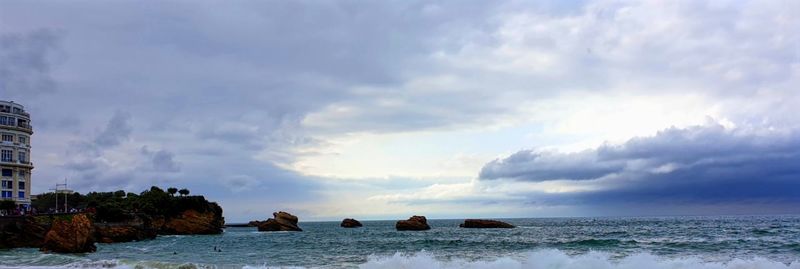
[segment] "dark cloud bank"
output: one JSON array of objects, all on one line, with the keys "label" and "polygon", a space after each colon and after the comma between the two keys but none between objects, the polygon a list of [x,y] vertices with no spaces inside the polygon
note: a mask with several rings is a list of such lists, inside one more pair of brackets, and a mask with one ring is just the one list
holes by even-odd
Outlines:
[{"label": "dark cloud bank", "polygon": [[659,132],[656,136],[634,138],[621,145],[604,145],[596,149],[573,153],[562,153],[528,150],[523,150],[503,159],[494,160],[483,167],[480,173],[481,180],[496,180],[500,179],[535,182],[556,181],[590,185],[596,187],[594,191],[531,195],[532,203],[598,205],[613,203],[648,205],[697,205],[774,204],[790,211],[798,211],[796,205],[800,204],[800,136],[794,132],[783,132],[764,130],[727,129],[717,124],[682,129],[672,128]]}]

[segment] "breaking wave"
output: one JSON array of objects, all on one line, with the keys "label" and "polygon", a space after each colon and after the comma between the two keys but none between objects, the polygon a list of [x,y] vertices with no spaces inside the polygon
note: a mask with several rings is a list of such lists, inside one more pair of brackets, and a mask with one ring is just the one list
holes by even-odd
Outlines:
[{"label": "breaking wave", "polygon": [[697,258],[662,258],[649,254],[637,254],[618,259],[612,259],[608,253],[594,252],[576,256],[570,256],[559,250],[543,250],[527,253],[519,257],[504,257],[489,261],[469,261],[457,259],[448,261],[439,261],[431,254],[424,252],[408,255],[397,254],[387,257],[370,257],[367,262],[358,267],[364,269],[408,268],[449,269],[463,268],[470,269],[510,268],[551,269],[685,269],[800,269],[800,261],[795,261],[789,264],[761,258],[745,259],[734,259],[727,262],[707,262]]},{"label": "breaking wave", "polygon": [[[610,253],[598,252],[590,252],[586,254],[571,256],[559,250],[552,249],[524,253],[520,255],[502,257],[486,260],[475,260],[457,259],[443,260],[436,258],[433,254],[424,251],[411,254],[398,253],[391,256],[369,256],[366,262],[358,265],[353,264],[348,266],[338,265],[325,266],[320,268],[335,268],[390,269],[498,269],[608,269],[784,269],[800,269],[800,261],[794,261],[788,264],[763,258],[741,259],[735,259],[725,262],[708,262],[696,257],[676,258],[665,258],[649,254],[641,253],[617,259],[611,257]],[[59,266],[12,266],[16,268],[156,268],[162,269],[173,268],[187,269],[198,268],[245,268],[250,269],[273,268],[306,268],[304,267],[259,265],[247,266],[213,265],[187,263],[174,263],[142,261],[99,260],[101,261],[82,261]],[[1,264],[0,267],[7,268]]]}]

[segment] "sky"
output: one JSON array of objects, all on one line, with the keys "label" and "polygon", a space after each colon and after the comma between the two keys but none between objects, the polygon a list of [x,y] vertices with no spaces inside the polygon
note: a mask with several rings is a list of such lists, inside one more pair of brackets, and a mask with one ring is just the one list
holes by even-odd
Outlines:
[{"label": "sky", "polygon": [[0,1],[0,99],[22,103],[32,116],[33,193],[45,192],[66,178],[71,188],[79,192],[124,190],[138,192],[153,186],[186,188],[221,204],[228,223],[264,219],[279,210],[291,211],[303,220],[395,219],[417,214],[431,218],[734,214],[800,214],[800,84],[800,1],[172,1],[159,3],[135,1]]}]

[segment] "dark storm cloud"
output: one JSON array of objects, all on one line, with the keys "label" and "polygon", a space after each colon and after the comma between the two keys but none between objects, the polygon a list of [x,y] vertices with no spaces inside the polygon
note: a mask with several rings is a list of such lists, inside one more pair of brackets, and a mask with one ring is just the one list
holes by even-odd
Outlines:
[{"label": "dark storm cloud", "polygon": [[105,128],[94,140],[95,145],[105,148],[116,146],[127,140],[132,132],[132,128],[129,122],[131,118],[130,114],[125,112],[117,111],[108,122]]},{"label": "dark storm cloud", "polygon": [[53,92],[56,88],[56,84],[50,73],[59,44],[59,35],[50,30],[38,30],[25,33],[0,33],[0,92],[10,97],[34,96],[42,93]]},{"label": "dark storm cloud", "polygon": [[535,181],[541,181],[561,179],[580,180],[585,180],[598,178],[621,170],[625,167],[623,163],[614,161],[611,162],[600,160],[595,151],[587,151],[576,153],[569,153],[565,154],[552,152],[539,152],[532,150],[522,150],[505,158],[495,160],[485,165],[480,172],[480,179],[510,178],[522,180]]},{"label": "dark storm cloud", "polygon": [[728,129],[716,124],[711,124],[683,129],[673,128],[662,131],[655,136],[634,138],[621,145],[604,145],[594,150],[570,154],[549,152],[521,151],[506,158],[493,161],[484,166],[479,176],[483,180],[507,179],[538,182],[559,180],[594,186],[597,190],[558,194],[537,194],[535,199],[547,203],[582,203],[623,202],[722,203],[756,201],[789,202],[800,202],[800,139],[798,133],[771,131],[767,128],[756,130]]},{"label": "dark storm cloud", "polygon": [[180,165],[177,161],[174,160],[174,153],[163,149],[154,151],[150,150],[147,146],[142,146],[141,153],[148,158],[150,158],[153,171],[160,172],[178,172],[181,170]]}]

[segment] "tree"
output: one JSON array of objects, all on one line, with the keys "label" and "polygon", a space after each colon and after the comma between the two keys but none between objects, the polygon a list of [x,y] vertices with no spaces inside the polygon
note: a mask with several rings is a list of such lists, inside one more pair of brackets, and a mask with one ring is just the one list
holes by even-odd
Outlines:
[{"label": "tree", "polygon": [[174,196],[178,191],[178,189],[174,187],[170,187],[169,189],[168,187],[168,193],[172,196]]},{"label": "tree", "polygon": [[156,186],[151,186],[150,191],[151,192],[159,193],[163,193],[164,191],[160,188]]},{"label": "tree", "polygon": [[117,190],[119,191],[114,192],[114,197],[119,199],[124,198],[125,198],[126,194],[127,193],[123,190]]},{"label": "tree", "polygon": [[189,195],[190,191],[189,190],[184,188],[184,189],[179,190],[178,192],[179,192],[181,196],[185,196]]}]

